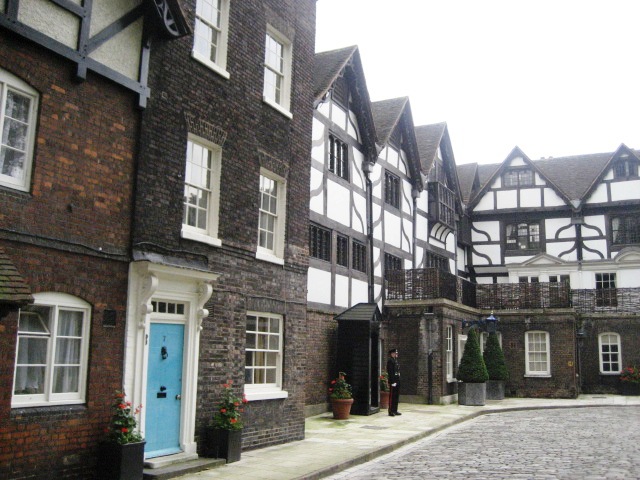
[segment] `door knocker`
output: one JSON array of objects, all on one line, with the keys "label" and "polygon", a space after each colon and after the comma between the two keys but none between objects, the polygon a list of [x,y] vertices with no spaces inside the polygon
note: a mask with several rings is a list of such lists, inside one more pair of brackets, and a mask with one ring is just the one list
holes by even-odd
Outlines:
[{"label": "door knocker", "polygon": [[161,349],[161,357],[163,360],[168,358],[168,352],[166,346],[162,346]]}]

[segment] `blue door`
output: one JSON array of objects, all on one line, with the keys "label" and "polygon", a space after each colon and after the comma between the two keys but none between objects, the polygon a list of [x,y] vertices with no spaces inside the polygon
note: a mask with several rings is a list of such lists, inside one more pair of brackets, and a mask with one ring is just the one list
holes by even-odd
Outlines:
[{"label": "blue door", "polygon": [[146,404],[144,409],[145,415],[145,458],[151,458],[181,452],[179,443],[182,385],[184,326],[179,324],[173,324],[151,323],[150,330]]}]

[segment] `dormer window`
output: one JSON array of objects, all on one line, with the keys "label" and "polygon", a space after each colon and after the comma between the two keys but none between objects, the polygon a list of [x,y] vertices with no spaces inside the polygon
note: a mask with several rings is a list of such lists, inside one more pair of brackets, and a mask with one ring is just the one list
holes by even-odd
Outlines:
[{"label": "dormer window", "polygon": [[636,159],[628,158],[621,158],[613,165],[614,173],[614,178],[621,178],[638,177],[639,168],[638,167],[638,162]]},{"label": "dormer window", "polygon": [[503,187],[514,187],[533,186],[533,171],[528,168],[520,168],[518,169],[512,169],[506,170],[503,174]]}]

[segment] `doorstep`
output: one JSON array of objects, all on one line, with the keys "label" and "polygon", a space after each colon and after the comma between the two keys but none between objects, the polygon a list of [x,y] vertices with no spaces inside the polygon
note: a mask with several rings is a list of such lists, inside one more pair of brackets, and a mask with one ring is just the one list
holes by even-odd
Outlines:
[{"label": "doorstep", "polygon": [[225,459],[209,458],[199,458],[197,454],[183,454],[171,455],[150,459],[145,461],[144,476],[144,480],[162,480],[169,479],[184,475],[222,466],[226,464]]}]

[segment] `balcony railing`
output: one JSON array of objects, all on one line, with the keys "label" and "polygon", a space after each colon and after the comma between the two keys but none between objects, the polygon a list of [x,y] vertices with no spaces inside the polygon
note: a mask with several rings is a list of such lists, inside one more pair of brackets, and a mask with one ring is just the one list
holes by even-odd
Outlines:
[{"label": "balcony railing", "polygon": [[388,271],[387,276],[387,300],[426,300],[445,299],[486,310],[516,310],[550,308],[574,308],[579,313],[640,313],[640,288],[594,289],[572,290],[567,282],[533,283],[474,284],[447,272],[434,268],[421,269]]}]

